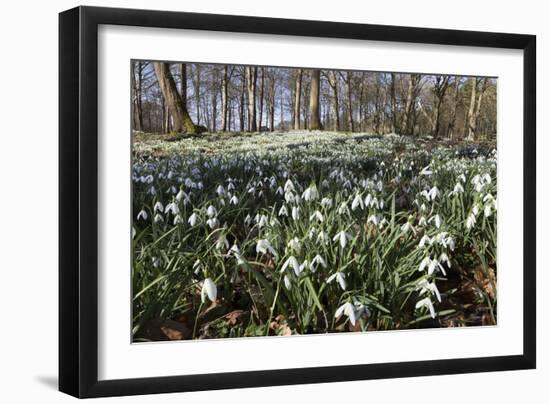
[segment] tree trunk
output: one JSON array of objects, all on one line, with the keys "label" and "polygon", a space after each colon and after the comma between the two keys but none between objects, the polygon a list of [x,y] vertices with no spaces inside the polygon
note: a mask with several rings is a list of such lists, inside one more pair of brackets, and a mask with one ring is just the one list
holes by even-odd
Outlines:
[{"label": "tree trunk", "polygon": [[301,95],[302,77],[303,73],[302,69],[298,69],[295,82],[294,101],[294,121],[293,126],[294,130],[300,130],[300,113]]},{"label": "tree trunk", "polygon": [[334,97],[334,107],[335,121],[335,125],[334,130],[339,131],[340,129],[340,119],[339,114],[340,110],[339,106],[338,83],[337,77],[334,71],[330,71],[328,75],[329,79],[329,84],[331,87],[333,91]]},{"label": "tree trunk", "polygon": [[256,93],[257,71],[257,67],[253,66],[248,66],[244,69],[246,69],[247,82],[248,96],[248,116],[249,122],[248,129],[251,133],[257,131],[256,116]]},{"label": "tree trunk", "polygon": [[475,132],[475,108],[476,98],[477,82],[477,78],[470,78],[471,88],[470,103],[469,107],[465,127],[465,133],[464,137],[467,137],[467,140],[472,141],[474,140]]},{"label": "tree trunk", "polygon": [[196,128],[191,119],[183,103],[182,99],[177,90],[175,82],[170,71],[170,65],[167,63],[154,62],[154,69],[163,97],[172,117],[174,124],[173,128],[175,132],[196,133]]},{"label": "tree trunk", "polygon": [[261,70],[260,90],[259,99],[259,103],[258,124],[258,130],[261,131],[263,118],[264,100],[264,86],[265,78],[264,80],[265,72],[265,67],[262,67]]},{"label": "tree trunk", "polygon": [[416,75],[411,74],[409,78],[405,108],[403,119],[401,127],[401,132],[407,135],[411,135],[409,126],[412,120],[411,117],[412,108],[414,91],[416,84]]},{"label": "tree trunk", "polygon": [[181,63],[180,66],[180,92],[183,104],[184,107],[187,108],[187,67],[185,63]]},{"label": "tree trunk", "polygon": [[350,131],[353,132],[355,131],[353,116],[352,101],[352,95],[351,78],[351,74],[350,72],[346,72],[346,79],[348,98],[348,119]]},{"label": "tree trunk", "polygon": [[449,122],[448,128],[447,135],[450,140],[455,140],[455,134],[457,114],[458,107],[459,103],[460,87],[460,76],[455,76],[454,87],[453,105]]},{"label": "tree trunk", "polygon": [[221,127],[222,132],[227,131],[228,119],[228,66],[224,65],[223,71],[222,82],[222,129]]},{"label": "tree trunk", "polygon": [[200,66],[199,64],[195,64],[196,73],[195,88],[196,111],[196,115],[197,125],[200,125],[201,120],[200,119]]},{"label": "tree trunk", "polygon": [[245,99],[246,85],[246,81],[244,76],[240,76],[242,77],[240,100],[239,109],[240,128],[240,132],[244,132],[245,130]]},{"label": "tree trunk", "polygon": [[320,118],[319,104],[320,94],[320,69],[312,69],[311,72],[310,93],[309,108],[309,130],[322,130],[323,128]]},{"label": "tree trunk", "polygon": [[392,126],[392,132],[397,134],[398,130],[398,117],[396,91],[396,74],[394,73],[390,73],[391,77],[390,90],[391,104]]}]

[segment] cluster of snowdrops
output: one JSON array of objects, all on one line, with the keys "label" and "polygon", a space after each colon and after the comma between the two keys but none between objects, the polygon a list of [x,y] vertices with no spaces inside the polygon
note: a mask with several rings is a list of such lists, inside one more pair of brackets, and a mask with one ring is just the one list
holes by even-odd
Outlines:
[{"label": "cluster of snowdrops", "polygon": [[[460,299],[453,299],[461,284],[448,279],[463,279],[471,269],[496,272],[496,149],[472,144],[446,145],[391,135],[383,136],[305,131],[248,135],[209,135],[172,142],[157,139],[134,141],[133,184],[133,332],[135,340],[148,340],[146,326],[151,319],[168,319],[181,322],[189,331],[184,338],[211,338],[382,330],[445,325],[442,321],[460,310]],[[477,287],[475,302],[496,324],[496,298]]]}]

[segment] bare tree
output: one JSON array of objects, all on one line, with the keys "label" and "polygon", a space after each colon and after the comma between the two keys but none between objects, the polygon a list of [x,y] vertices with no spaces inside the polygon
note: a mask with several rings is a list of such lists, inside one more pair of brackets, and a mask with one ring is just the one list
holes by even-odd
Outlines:
[{"label": "bare tree", "polygon": [[246,66],[245,70],[246,72],[247,83],[248,97],[248,114],[249,124],[248,129],[251,133],[257,131],[256,116],[256,93],[257,71],[257,66]]},{"label": "bare tree", "polygon": [[312,69],[311,72],[310,90],[309,111],[309,130],[322,130],[323,128],[320,118],[319,104],[320,90],[320,69]]},{"label": "bare tree", "polygon": [[174,125],[173,128],[175,132],[196,133],[196,128],[191,119],[186,108],[183,103],[182,98],[178,92],[175,82],[170,71],[170,67],[169,63],[163,63],[155,62],[154,67],[155,73],[167,107],[172,117]]},{"label": "bare tree", "polygon": [[339,104],[339,100],[338,81],[337,77],[334,71],[328,71],[328,81],[331,88],[333,92],[334,105],[335,125],[334,130],[340,130],[340,120],[339,113],[340,115]]},{"label": "bare tree", "polygon": [[300,129],[300,111],[301,101],[302,83],[302,79],[303,73],[302,69],[298,69],[296,75],[295,79],[294,98],[294,112],[293,114],[294,118],[294,122],[293,126],[295,130]]}]

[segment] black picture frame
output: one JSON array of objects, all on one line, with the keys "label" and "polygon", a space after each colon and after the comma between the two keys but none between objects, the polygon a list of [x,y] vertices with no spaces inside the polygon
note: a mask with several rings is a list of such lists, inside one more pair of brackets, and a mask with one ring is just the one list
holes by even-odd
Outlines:
[{"label": "black picture frame", "polygon": [[[59,297],[59,387],[61,391],[80,398],[282,385],[480,372],[535,368],[536,364],[536,97],[536,36],[526,35],[374,25],[176,12],[88,7],[77,7],[59,14]],[[98,376],[98,158],[98,28],[99,24],[301,36],[448,45],[519,49],[523,51],[524,68],[523,111],[523,171],[524,177],[523,202],[523,351],[521,355],[390,363],[210,374],[99,381]]]}]

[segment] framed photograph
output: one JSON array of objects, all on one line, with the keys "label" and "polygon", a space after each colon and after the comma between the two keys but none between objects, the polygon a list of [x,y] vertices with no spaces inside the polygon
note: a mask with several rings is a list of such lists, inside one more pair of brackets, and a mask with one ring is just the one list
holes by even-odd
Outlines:
[{"label": "framed photograph", "polygon": [[59,389],[77,398],[479,372],[535,368],[535,226],[535,81],[536,39],[531,35],[478,32],[159,11],[80,7],[60,13],[60,131],[60,264]]}]

